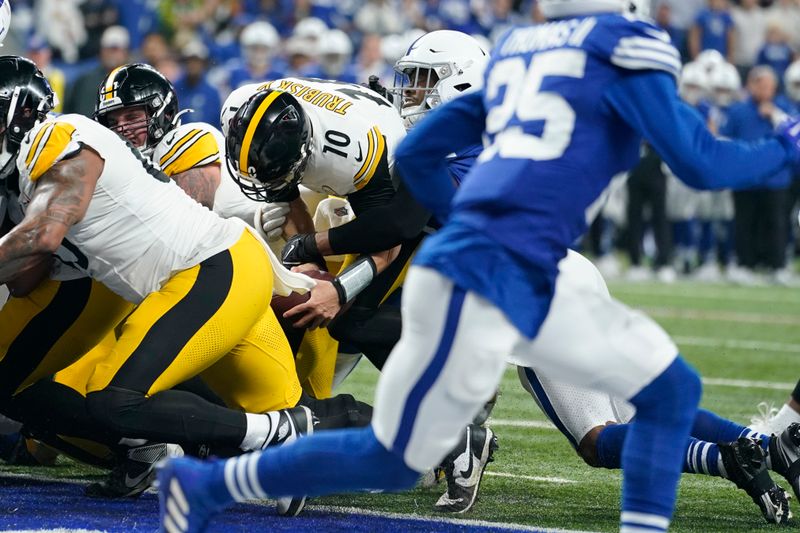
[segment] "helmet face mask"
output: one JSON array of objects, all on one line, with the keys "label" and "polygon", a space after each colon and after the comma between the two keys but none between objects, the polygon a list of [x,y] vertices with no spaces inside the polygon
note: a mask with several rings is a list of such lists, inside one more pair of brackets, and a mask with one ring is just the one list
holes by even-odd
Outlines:
[{"label": "helmet face mask", "polygon": [[389,91],[393,96],[393,101],[399,103],[401,116],[405,119],[408,125],[415,123],[424,114],[441,103],[441,97],[437,89],[440,80],[452,74],[451,65],[444,64],[436,65],[418,64],[407,62],[398,62],[395,67],[395,75],[393,87]]},{"label": "helmet face mask", "polygon": [[488,61],[488,56],[476,39],[465,33],[448,30],[439,30],[423,35],[413,42],[405,54],[395,64],[395,78],[393,86],[389,91],[393,96],[392,100],[398,104],[407,126],[411,126],[429,110],[462,94],[480,88],[483,83],[483,72]]},{"label": "helmet face mask", "polygon": [[[130,64],[112,72],[100,85],[94,116],[95,120],[116,132],[143,151],[151,149],[171,130],[178,125],[179,118],[177,96],[170,82],[160,73],[148,65],[142,64]],[[147,136],[143,144],[137,140],[137,135],[132,133],[141,127],[138,116],[133,122],[123,120],[127,113],[118,113],[122,110],[129,110],[142,107],[146,115]],[[130,136],[121,134],[120,128],[128,132]]]},{"label": "helmet face mask", "polygon": [[296,99],[290,94],[268,89],[258,92],[242,105],[230,121],[226,141],[226,164],[232,177],[246,196],[255,200],[266,201],[270,193],[276,193],[300,182],[312,153],[312,129],[310,121]]}]

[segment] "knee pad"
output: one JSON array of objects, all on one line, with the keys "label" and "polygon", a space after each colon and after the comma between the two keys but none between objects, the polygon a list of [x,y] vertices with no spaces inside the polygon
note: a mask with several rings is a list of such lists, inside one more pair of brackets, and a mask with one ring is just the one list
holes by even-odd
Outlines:
[{"label": "knee pad", "polygon": [[135,412],[136,408],[146,400],[145,395],[140,392],[112,387],[108,387],[105,389],[87,394],[86,399],[87,410],[92,417],[109,429],[117,432],[124,433],[133,427],[129,422],[131,414]]}]

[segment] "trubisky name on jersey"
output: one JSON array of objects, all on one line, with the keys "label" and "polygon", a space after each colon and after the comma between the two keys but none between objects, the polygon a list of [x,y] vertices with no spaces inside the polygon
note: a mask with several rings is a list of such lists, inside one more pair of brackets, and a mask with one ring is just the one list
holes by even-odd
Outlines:
[{"label": "trubisky name on jersey", "polygon": [[568,46],[580,47],[597,23],[597,19],[593,17],[580,20],[574,19],[558,22],[554,22],[537,26],[520,28],[513,30],[506,40],[499,54],[505,56]]},{"label": "trubisky name on jersey", "polygon": [[279,82],[278,90],[287,91],[297,98],[301,98],[305,101],[320,108],[342,115],[346,115],[348,108],[352,107],[352,102],[348,101],[345,97],[336,95],[330,92],[326,92],[306,85],[288,80],[284,80]]}]

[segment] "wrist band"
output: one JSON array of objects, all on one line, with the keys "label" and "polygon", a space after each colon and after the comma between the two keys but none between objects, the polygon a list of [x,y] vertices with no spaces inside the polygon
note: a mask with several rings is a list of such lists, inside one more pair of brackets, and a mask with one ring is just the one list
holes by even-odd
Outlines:
[{"label": "wrist band", "polygon": [[350,302],[371,283],[377,273],[377,269],[374,261],[371,256],[362,256],[346,269],[338,276],[332,282],[338,293],[340,305]]}]

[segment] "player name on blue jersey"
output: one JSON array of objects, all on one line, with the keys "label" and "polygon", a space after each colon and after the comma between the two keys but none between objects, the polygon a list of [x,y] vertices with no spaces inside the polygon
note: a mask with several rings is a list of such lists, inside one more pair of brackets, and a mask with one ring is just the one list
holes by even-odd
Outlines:
[{"label": "player name on blue jersey", "polygon": [[593,17],[584,19],[573,19],[537,26],[519,28],[512,31],[499,49],[498,55],[505,56],[567,46],[580,47],[597,23],[597,19]]}]

